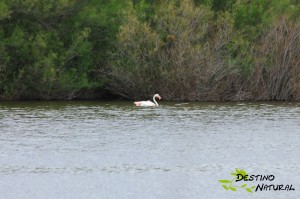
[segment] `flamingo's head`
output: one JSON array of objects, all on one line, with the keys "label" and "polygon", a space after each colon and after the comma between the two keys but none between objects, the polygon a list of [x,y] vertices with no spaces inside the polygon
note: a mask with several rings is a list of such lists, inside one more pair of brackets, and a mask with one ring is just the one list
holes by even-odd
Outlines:
[{"label": "flamingo's head", "polygon": [[155,94],[154,97],[159,99],[160,101],[161,99],[161,98],[159,94]]}]

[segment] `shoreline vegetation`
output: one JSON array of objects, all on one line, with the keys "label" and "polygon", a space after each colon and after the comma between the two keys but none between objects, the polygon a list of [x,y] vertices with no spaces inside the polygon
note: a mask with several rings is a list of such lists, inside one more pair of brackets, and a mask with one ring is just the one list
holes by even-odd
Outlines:
[{"label": "shoreline vegetation", "polygon": [[0,5],[0,100],[62,100],[120,98],[136,100],[147,99],[158,92],[164,100],[177,101],[263,101],[300,100],[300,0],[165,0],[132,0],[128,1],[118,0],[66,0],[52,1],[30,0],[1,0]]}]

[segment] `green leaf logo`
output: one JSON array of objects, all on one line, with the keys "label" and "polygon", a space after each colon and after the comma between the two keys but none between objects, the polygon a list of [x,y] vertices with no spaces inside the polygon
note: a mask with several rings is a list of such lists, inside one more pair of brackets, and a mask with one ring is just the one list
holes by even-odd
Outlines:
[{"label": "green leaf logo", "polygon": [[228,190],[229,189],[226,185],[222,185],[225,190]]},{"label": "green leaf logo", "polygon": [[219,180],[219,182],[224,183],[231,183],[231,181],[229,180]]},{"label": "green leaf logo", "polygon": [[239,189],[245,189],[247,192],[252,193],[253,193],[254,188],[256,188],[256,186],[248,187],[247,188],[247,184],[242,184],[244,185],[238,186],[234,185],[235,180],[236,181],[238,174],[245,176],[247,176],[246,179],[248,178],[248,175],[246,171],[236,168],[234,172],[233,172],[229,174],[235,177],[231,180],[221,179],[223,180],[218,180],[222,185],[222,187],[226,190],[237,191]]}]

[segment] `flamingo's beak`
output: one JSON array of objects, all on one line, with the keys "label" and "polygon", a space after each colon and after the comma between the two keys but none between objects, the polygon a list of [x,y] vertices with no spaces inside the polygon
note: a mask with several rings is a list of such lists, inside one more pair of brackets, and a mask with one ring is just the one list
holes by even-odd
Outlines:
[{"label": "flamingo's beak", "polygon": [[158,96],[158,99],[161,100],[161,98],[162,97]]}]

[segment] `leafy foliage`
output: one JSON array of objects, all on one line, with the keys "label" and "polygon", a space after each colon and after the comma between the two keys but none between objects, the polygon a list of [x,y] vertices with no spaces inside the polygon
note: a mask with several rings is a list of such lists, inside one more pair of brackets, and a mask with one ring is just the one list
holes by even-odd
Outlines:
[{"label": "leafy foliage", "polygon": [[300,26],[299,21],[300,5],[298,0],[182,0],[169,0],[165,1],[135,0],[130,1],[114,0],[59,0],[55,1],[23,0],[1,0],[0,5],[0,99],[70,99],[95,96],[105,91],[128,98],[140,98],[149,96],[156,92],[161,92],[165,100],[281,100],[300,99],[299,38]]},{"label": "leafy foliage", "polygon": [[104,82],[95,75],[96,71],[96,65],[100,63],[105,57],[105,49],[109,48],[114,39],[111,35],[118,30],[118,23],[112,23],[112,19],[117,19],[116,17],[112,17],[123,4],[116,1],[111,1],[101,6],[101,2],[97,1],[64,0],[54,1],[19,1],[14,0],[1,2],[0,33],[1,37],[0,50],[1,54],[0,75],[2,77],[0,81],[0,96],[5,99],[30,99],[34,98],[43,99],[72,99],[80,95],[82,90],[88,90],[100,88]]}]

